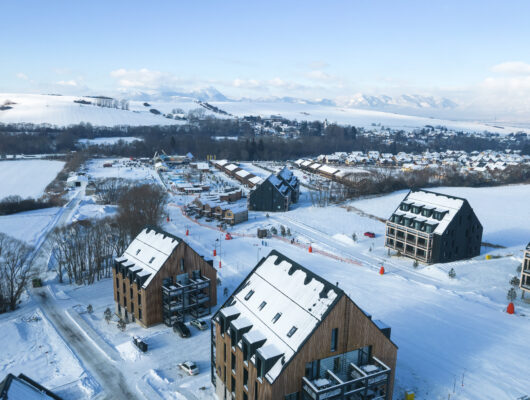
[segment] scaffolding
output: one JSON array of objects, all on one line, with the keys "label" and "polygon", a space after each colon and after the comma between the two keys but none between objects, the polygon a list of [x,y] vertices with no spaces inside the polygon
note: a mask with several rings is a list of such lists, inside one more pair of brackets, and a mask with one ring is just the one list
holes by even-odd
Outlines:
[{"label": "scaffolding", "polygon": [[186,274],[179,275],[174,279],[171,277],[164,279],[162,287],[162,296],[163,318],[164,322],[167,326],[171,326],[178,321],[184,322],[187,314],[194,318],[198,318],[210,314],[211,310],[210,297],[210,280],[200,274],[200,271],[194,270],[191,277]]}]

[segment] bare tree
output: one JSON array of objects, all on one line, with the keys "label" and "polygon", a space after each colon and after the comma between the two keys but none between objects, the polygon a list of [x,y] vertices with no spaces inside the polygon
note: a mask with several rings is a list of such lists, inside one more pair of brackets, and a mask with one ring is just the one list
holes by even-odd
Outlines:
[{"label": "bare tree", "polygon": [[30,270],[28,263],[32,248],[20,240],[13,238],[4,234],[0,233],[0,312],[4,312],[8,310],[14,310],[20,297],[30,278]]},{"label": "bare tree", "polygon": [[146,185],[137,186],[130,189],[123,195],[118,203],[119,208],[117,219],[118,225],[128,233],[129,237],[133,237],[147,225],[156,225],[161,221],[164,211],[165,201],[167,197],[166,191],[159,186],[144,184]]}]

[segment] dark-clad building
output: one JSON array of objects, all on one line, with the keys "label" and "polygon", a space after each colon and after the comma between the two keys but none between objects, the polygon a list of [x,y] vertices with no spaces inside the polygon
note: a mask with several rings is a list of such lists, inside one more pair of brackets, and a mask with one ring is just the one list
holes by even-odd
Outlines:
[{"label": "dark-clad building", "polygon": [[444,263],[474,257],[480,254],[483,227],[466,199],[424,190],[411,190],[399,205],[386,222],[386,229],[385,246],[413,259],[427,263]]},{"label": "dark-clad building", "polygon": [[163,322],[170,326],[177,321],[182,321],[188,316],[195,318],[209,314],[212,306],[217,305],[217,294],[216,289],[217,273],[211,260],[206,260],[181,239],[156,227],[146,227],[134,239],[121,257],[116,258],[113,274],[114,299],[116,303],[116,314],[127,322],[136,322],[145,328]]},{"label": "dark-clad building", "polygon": [[361,400],[392,400],[392,395],[397,352],[397,346],[390,340],[391,328],[380,321],[374,320],[360,308],[339,288],[276,251],[272,251],[269,255],[261,260],[212,318],[211,375],[218,399],[245,400]]},{"label": "dark-clad building", "polygon": [[253,188],[249,194],[248,206],[248,210],[277,212],[278,211],[288,211],[290,204],[298,202],[299,196],[299,182],[292,172],[284,168],[276,175],[272,174],[262,182]]}]

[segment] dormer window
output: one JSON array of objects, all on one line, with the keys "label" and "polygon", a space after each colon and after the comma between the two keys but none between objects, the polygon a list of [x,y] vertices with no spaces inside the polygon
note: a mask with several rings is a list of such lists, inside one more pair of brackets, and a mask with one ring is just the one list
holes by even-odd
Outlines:
[{"label": "dormer window", "polygon": [[289,331],[287,334],[287,337],[292,337],[297,330],[297,327],[295,326],[293,326]]},{"label": "dormer window", "polygon": [[405,203],[401,203],[400,208],[403,211],[409,211],[410,207],[410,205]]},{"label": "dormer window", "polygon": [[259,309],[260,312],[266,305],[267,304],[266,301],[264,301],[260,304]]},{"label": "dormer window", "polygon": [[252,296],[254,294],[254,290],[250,290],[244,298],[245,300],[249,300]]},{"label": "dormer window", "polygon": [[151,264],[155,259],[155,257],[153,257],[149,260],[149,264]]},{"label": "dormer window", "polygon": [[278,313],[273,317],[272,322],[275,323],[278,321],[282,314],[283,313]]},{"label": "dormer window", "polygon": [[136,255],[138,255],[141,251],[141,249],[139,249],[136,251]]}]

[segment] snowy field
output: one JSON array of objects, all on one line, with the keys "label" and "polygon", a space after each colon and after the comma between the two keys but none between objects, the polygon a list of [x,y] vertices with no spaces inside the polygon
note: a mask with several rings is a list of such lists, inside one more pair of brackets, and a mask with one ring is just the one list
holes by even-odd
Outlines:
[{"label": "snowy field", "polygon": [[142,138],[132,137],[99,137],[101,138],[87,139],[79,139],[78,143],[88,146],[111,145],[119,143],[121,141],[125,143],[131,143],[137,141],[142,141]]},{"label": "snowy field", "polygon": [[[212,104],[227,112],[240,117],[251,115],[265,117],[272,115],[280,115],[285,118],[293,120],[306,120],[310,121],[326,119],[330,122],[335,122],[341,124],[348,124],[360,127],[370,128],[375,123],[395,129],[402,129],[408,131],[428,125],[436,126],[440,125],[451,129],[468,132],[481,132],[486,131],[502,134],[508,134],[522,129],[518,127],[502,126],[503,129],[478,122],[458,121],[413,116],[384,112],[331,106],[297,103],[273,102],[253,102],[243,101],[241,102],[212,102]],[[522,131],[530,132],[529,128]]]},{"label": "snowy field", "polygon": [[[162,115],[155,115],[149,111],[154,108],[162,113],[170,113],[175,109],[179,109],[185,113],[200,108],[208,115],[221,116],[201,107],[193,98],[176,97],[171,101],[150,101],[146,107],[142,101],[130,101],[129,110],[114,109],[74,103],[74,100],[94,101],[94,99],[80,96],[62,96],[26,94],[0,93],[0,105],[8,100],[14,103],[12,109],[0,111],[0,123],[19,123],[50,124],[60,126],[66,126],[85,122],[97,126],[116,126],[120,125],[141,126],[180,124],[184,122],[166,118]],[[210,103],[229,113],[239,117],[251,115],[266,117],[273,115],[280,115],[286,118],[296,120],[323,120],[369,128],[374,124],[380,124],[384,126],[408,131],[428,125],[445,126],[450,129],[472,132],[488,131],[503,134],[520,131],[530,132],[530,129],[497,123],[493,126],[479,122],[437,119],[384,112],[313,104],[277,102],[226,101]],[[222,118],[232,118],[223,114]]]},{"label": "snowy field", "polygon": [[60,172],[64,165],[63,161],[39,160],[15,160],[13,161],[0,161],[0,199],[12,195],[18,195],[24,198],[29,197],[38,198],[43,194],[46,187],[56,176]]},{"label": "snowy field", "polygon": [[94,101],[94,99],[80,96],[63,96],[27,94],[0,93],[0,105],[8,100],[15,103],[11,105],[12,109],[0,111],[0,123],[20,123],[49,124],[59,126],[68,126],[85,122],[97,126],[117,126],[121,125],[136,126],[169,125],[182,124],[182,121],[166,118],[162,115],[155,115],[149,111],[154,108],[162,113],[169,113],[175,108],[180,108],[185,112],[202,107],[190,99],[176,100],[172,102],[149,102],[149,106],[144,106],[142,102],[131,100],[129,110],[125,110],[74,103],[74,100]]},{"label": "snowy field", "polygon": [[[94,159],[89,161],[86,165],[87,172],[93,179],[118,178],[151,182],[155,182],[157,178],[156,172],[151,168],[147,166],[129,165],[129,159],[125,158],[107,158],[103,159]],[[103,164],[112,163],[112,167],[104,167]]]},{"label": "snowy field", "polygon": [[24,241],[33,246],[38,242],[42,235],[42,232],[46,231],[54,222],[60,210],[59,208],[54,207],[52,208],[48,208],[24,212],[8,215],[4,215],[0,216],[0,232],[4,233]]}]

